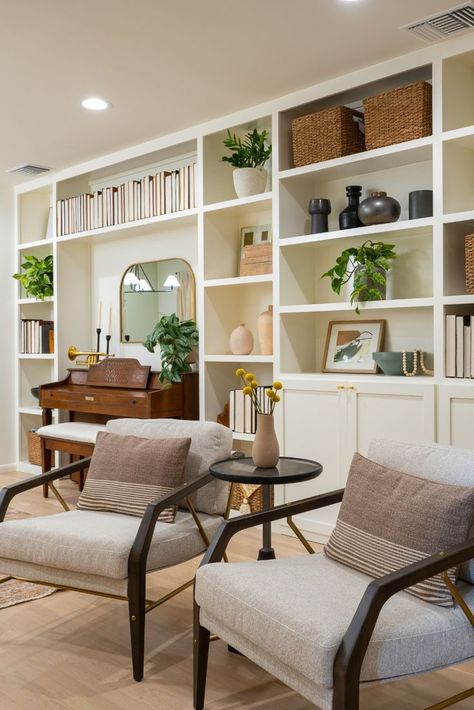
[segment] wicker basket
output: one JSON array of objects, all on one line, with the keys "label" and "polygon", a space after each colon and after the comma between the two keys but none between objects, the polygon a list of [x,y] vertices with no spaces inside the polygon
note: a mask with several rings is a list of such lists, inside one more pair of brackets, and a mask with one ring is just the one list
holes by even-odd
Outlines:
[{"label": "wicker basket", "polygon": [[412,84],[366,98],[364,102],[365,142],[367,150],[375,149],[394,144],[421,138],[432,134],[432,86],[426,82],[417,82]]},{"label": "wicker basket", "polygon": [[363,151],[365,147],[363,134],[359,128],[354,116],[363,120],[363,114],[355,110],[341,106],[332,108],[297,118],[292,121],[292,138],[294,167],[296,167],[328,160]]},{"label": "wicker basket", "polygon": [[40,437],[35,430],[29,430],[28,433],[28,459],[30,463],[35,465],[42,466],[41,453],[41,441]]},{"label": "wicker basket", "polygon": [[465,237],[465,270],[466,288],[468,294],[474,294],[474,234],[470,234]]},{"label": "wicker basket", "polygon": [[231,504],[231,508],[240,511],[241,506],[247,503],[250,508],[250,512],[259,512],[263,510],[263,494],[261,485],[247,485],[234,483],[232,487]]}]

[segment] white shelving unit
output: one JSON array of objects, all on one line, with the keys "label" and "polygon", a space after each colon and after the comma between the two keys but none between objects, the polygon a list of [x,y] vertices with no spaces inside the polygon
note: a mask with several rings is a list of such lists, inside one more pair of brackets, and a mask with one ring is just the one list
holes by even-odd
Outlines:
[{"label": "white shelving unit", "polygon": [[[286,489],[282,495],[287,500],[343,485],[352,451],[365,452],[372,436],[450,441],[474,446],[474,389],[472,381],[453,382],[444,378],[444,318],[447,313],[474,313],[474,297],[465,291],[463,237],[474,230],[474,45],[469,35],[309,88],[254,108],[33,181],[16,189],[18,260],[26,253],[55,255],[55,298],[39,305],[18,290],[17,317],[52,317],[56,327],[56,353],[45,357],[18,355],[18,461],[25,461],[27,428],[41,419],[28,388],[65,374],[67,346],[74,343],[86,350],[93,345],[98,300],[112,304],[116,322],[119,296],[117,285],[125,265],[153,258],[181,257],[189,260],[197,277],[197,315],[200,331],[200,417],[214,420],[227,401],[229,390],[237,388],[236,367],[251,369],[262,384],[279,377],[286,388],[277,426],[283,453],[319,459],[325,467],[319,481]],[[322,275],[345,247],[362,244],[367,238],[393,243],[398,256],[389,275],[387,300],[361,304],[361,316],[386,320],[385,350],[424,348],[435,376],[415,378],[324,374],[322,361],[328,324],[332,320],[358,320],[345,292],[338,298]],[[424,138],[298,168],[292,165],[290,125],[293,118],[329,106],[359,102],[366,96],[422,79],[431,81],[433,88],[433,135]],[[184,156],[195,155],[198,177],[198,204],[196,209],[63,237],[43,238],[50,205],[123,175],[137,173],[151,165],[172,165]],[[274,148],[265,193],[248,198],[236,199],[230,166],[220,161],[227,129],[241,134],[255,128],[268,130]],[[397,223],[340,231],[337,216],[346,204],[345,185],[361,184],[365,192],[381,188],[401,201],[402,215]],[[273,225],[273,274],[239,277],[242,227]],[[311,197],[328,197],[332,205],[328,234],[310,235],[308,202]],[[271,304],[274,310],[274,356],[260,355],[256,327],[257,316]],[[434,189],[434,217],[408,220],[408,192],[418,189]],[[242,321],[254,332],[255,348],[249,356],[233,356],[229,349],[229,334]],[[297,521],[308,534],[325,536],[333,522],[334,510]],[[139,357],[143,351],[118,342],[117,326],[112,341],[115,353]],[[236,445],[249,452],[253,435],[235,434]]]}]

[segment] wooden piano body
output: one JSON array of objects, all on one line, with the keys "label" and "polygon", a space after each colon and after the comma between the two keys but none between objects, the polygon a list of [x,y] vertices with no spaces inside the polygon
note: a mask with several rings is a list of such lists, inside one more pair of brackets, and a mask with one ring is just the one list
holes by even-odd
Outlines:
[{"label": "wooden piano body", "polygon": [[[159,373],[131,358],[109,358],[87,368],[69,368],[67,376],[63,380],[46,384],[40,386],[39,403],[43,411],[43,425],[52,424],[52,413],[55,408],[66,413],[66,419],[71,422],[86,422],[102,424],[113,418],[180,418],[195,421],[199,416],[198,373],[184,373],[179,384],[160,383]],[[42,436],[42,467],[44,472],[52,468],[52,451],[60,451],[75,456],[89,456],[93,449],[93,445]]]}]

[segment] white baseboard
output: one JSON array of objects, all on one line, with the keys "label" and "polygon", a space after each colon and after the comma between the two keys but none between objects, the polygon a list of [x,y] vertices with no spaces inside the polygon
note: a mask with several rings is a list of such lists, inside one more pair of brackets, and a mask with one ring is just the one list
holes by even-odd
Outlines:
[{"label": "white baseboard", "polygon": [[[299,517],[294,519],[294,521],[307,539],[311,542],[316,542],[324,545],[328,540],[336,524],[322,521],[317,521],[306,518]],[[294,534],[285,521],[278,521],[272,524],[272,529],[276,532],[296,538]]]},{"label": "white baseboard", "polygon": [[34,465],[26,461],[16,462],[12,469],[22,473],[26,473],[34,475],[40,475],[42,471],[40,466]]},{"label": "white baseboard", "polygon": [[0,467],[0,472],[7,471],[14,471],[18,470],[17,464],[13,463],[9,464],[1,464]]}]

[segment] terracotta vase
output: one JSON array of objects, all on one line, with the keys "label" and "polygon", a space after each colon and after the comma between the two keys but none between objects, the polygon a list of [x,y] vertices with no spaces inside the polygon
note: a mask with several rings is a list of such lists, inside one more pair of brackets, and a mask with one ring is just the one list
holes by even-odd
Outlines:
[{"label": "terracotta vase", "polygon": [[254,343],[253,336],[250,330],[246,327],[244,323],[240,323],[238,327],[233,330],[230,336],[229,345],[232,354],[237,355],[247,355],[252,352]]},{"label": "terracotta vase", "polygon": [[257,329],[260,348],[261,355],[273,355],[273,306],[269,305],[267,310],[260,314],[257,321]]},{"label": "terracotta vase", "polygon": [[272,468],[279,462],[279,446],[274,427],[274,419],[273,415],[267,414],[259,414],[257,420],[257,428],[254,442],[252,448],[252,456],[255,466],[262,468]]}]

